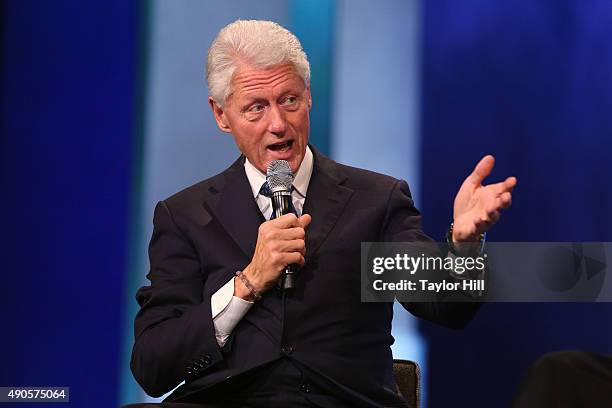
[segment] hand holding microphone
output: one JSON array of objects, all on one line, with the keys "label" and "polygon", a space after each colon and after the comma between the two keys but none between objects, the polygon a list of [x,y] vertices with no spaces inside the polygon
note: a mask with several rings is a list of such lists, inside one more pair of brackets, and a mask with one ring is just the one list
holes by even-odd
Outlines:
[{"label": "hand holding microphone", "polygon": [[[251,263],[244,269],[243,273],[258,292],[263,292],[275,286],[281,278],[281,288],[285,290],[294,288],[297,269],[305,263],[305,230],[311,221],[311,216],[306,214],[299,217],[292,213],[291,191],[293,176],[288,163],[283,160],[275,160],[268,167],[267,181],[270,189],[273,209],[272,219],[261,224],[259,228],[256,247]],[[235,295],[245,299],[249,299],[250,291],[237,279]]]}]

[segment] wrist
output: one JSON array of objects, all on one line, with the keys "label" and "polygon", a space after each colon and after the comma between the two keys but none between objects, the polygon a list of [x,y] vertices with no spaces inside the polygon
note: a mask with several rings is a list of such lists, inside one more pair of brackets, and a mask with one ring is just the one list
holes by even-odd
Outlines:
[{"label": "wrist", "polygon": [[251,293],[248,289],[237,276],[234,276],[234,291],[233,296],[237,297],[243,300],[251,302],[255,299],[253,299]]},{"label": "wrist", "polygon": [[460,237],[458,235],[454,229],[454,223],[451,223],[446,235],[446,242],[449,249],[455,256],[473,256],[483,254],[486,238],[486,232],[474,236]]},{"label": "wrist", "polygon": [[252,274],[248,273],[248,267],[243,271],[237,271],[234,280],[235,284],[234,295],[244,300],[252,302],[259,300],[261,297],[261,292],[258,286],[255,285],[252,276]]}]

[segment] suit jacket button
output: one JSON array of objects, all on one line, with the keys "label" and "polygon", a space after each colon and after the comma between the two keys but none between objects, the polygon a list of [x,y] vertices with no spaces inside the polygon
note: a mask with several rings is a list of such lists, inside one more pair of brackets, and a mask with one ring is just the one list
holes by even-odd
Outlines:
[{"label": "suit jacket button", "polygon": [[309,383],[304,383],[300,385],[299,390],[302,392],[306,393],[310,393],[311,392],[311,388]]},{"label": "suit jacket button", "polygon": [[281,352],[285,354],[290,354],[294,351],[293,347],[289,345],[284,345],[286,346],[281,347]]}]

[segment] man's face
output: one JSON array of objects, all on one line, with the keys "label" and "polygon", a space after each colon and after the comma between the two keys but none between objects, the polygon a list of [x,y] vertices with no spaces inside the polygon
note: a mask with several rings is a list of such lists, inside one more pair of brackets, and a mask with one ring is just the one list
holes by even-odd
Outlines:
[{"label": "man's face", "polygon": [[218,124],[221,130],[232,134],[240,151],[247,157],[252,164],[265,174],[269,163],[274,160],[282,159],[288,161],[293,172],[297,171],[304,156],[309,134],[309,111],[312,103],[309,89],[291,64],[285,64],[266,69],[257,69],[244,64],[237,70],[232,79],[232,94],[228,97],[223,110],[209,97],[209,101]]}]

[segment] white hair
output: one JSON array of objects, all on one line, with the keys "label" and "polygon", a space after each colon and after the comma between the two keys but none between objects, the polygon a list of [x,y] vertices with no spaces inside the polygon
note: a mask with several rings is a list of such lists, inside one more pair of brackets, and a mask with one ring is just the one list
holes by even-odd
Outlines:
[{"label": "white hair", "polygon": [[242,64],[247,64],[259,69],[266,69],[279,64],[290,63],[294,66],[299,76],[308,84],[310,80],[310,66],[306,55],[297,37],[288,30],[276,23],[270,21],[250,20],[238,20],[224,27],[219,33],[211,45],[207,59],[206,76],[210,94],[217,104],[223,107],[231,92],[231,80],[238,66]]}]

